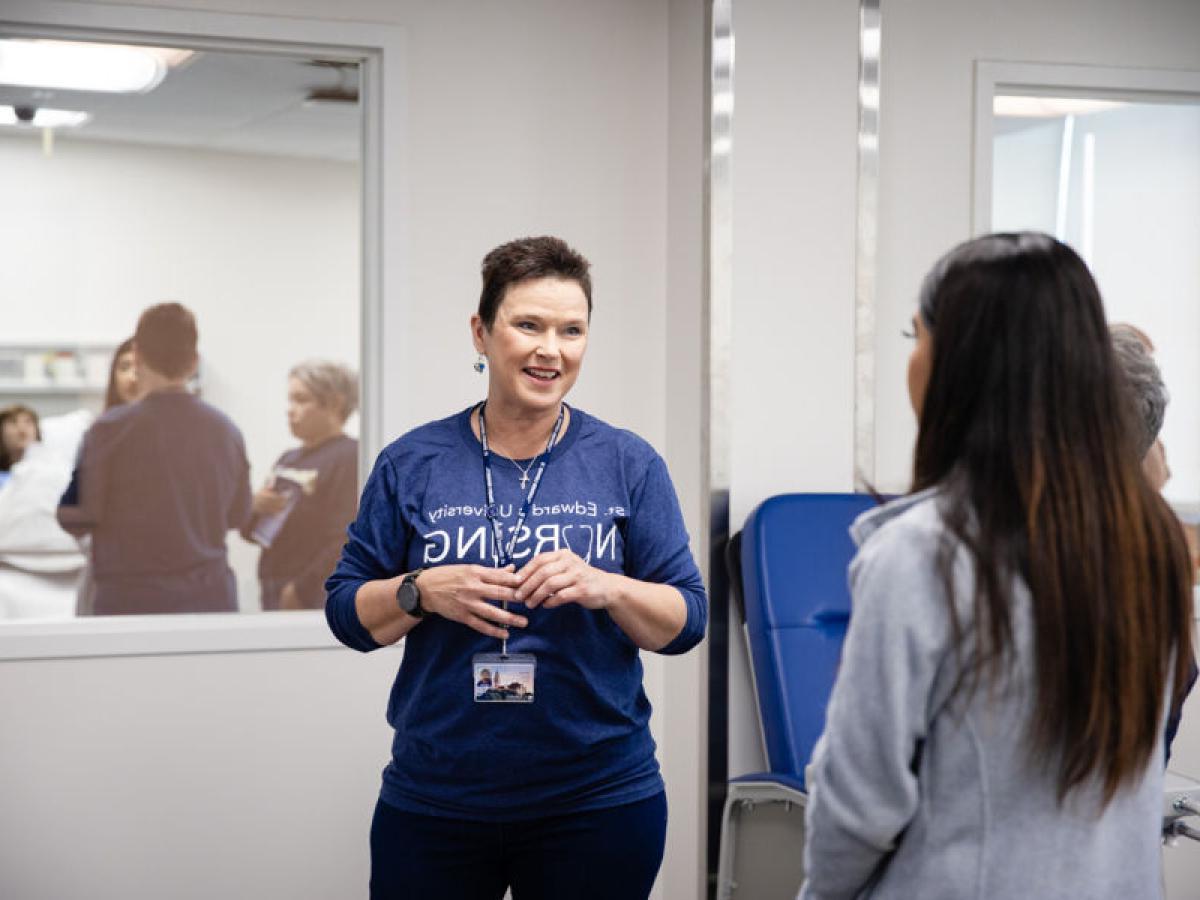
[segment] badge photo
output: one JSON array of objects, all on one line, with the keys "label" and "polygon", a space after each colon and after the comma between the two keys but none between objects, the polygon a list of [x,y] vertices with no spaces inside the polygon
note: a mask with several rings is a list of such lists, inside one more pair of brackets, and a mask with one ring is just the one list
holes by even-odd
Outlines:
[{"label": "badge photo", "polygon": [[533,703],[535,696],[535,679],[536,659],[530,654],[491,654],[477,654],[473,659],[473,701],[483,703]]}]

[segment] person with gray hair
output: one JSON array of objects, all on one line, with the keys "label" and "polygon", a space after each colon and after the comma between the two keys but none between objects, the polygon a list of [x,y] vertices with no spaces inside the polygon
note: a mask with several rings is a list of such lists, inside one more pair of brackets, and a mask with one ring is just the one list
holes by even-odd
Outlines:
[{"label": "person with gray hair", "polygon": [[1155,490],[1161,490],[1170,477],[1163,446],[1158,436],[1163,424],[1169,396],[1159,368],[1152,355],[1153,348],[1147,336],[1134,326],[1122,323],[1110,326],[1111,339],[1118,366],[1126,382],[1135,411],[1135,421],[1138,453],[1143,462],[1143,471]]},{"label": "person with gray hair", "polygon": [[358,376],[344,365],[322,360],[308,360],[293,366],[288,375],[287,416],[291,432],[302,444],[280,455],[266,484],[253,497],[253,516],[242,531],[243,537],[263,547],[258,567],[262,610],[321,608],[324,604],[324,580],[333,571],[344,541],[346,526],[356,517],[358,442],[344,433],[345,422],[358,407]]},{"label": "person with gray hair", "polygon": [[[1110,326],[1110,335],[1118,366],[1126,382],[1136,413],[1137,447],[1145,477],[1154,490],[1161,491],[1171,475],[1165,456],[1165,449],[1159,436],[1169,398],[1160,370],[1153,357],[1154,347],[1147,334],[1131,324],[1120,323]],[[1192,689],[1197,678],[1197,666],[1194,659],[1189,672],[1186,689],[1177,703],[1169,710],[1166,724],[1164,747],[1166,758],[1169,762],[1172,743],[1180,725],[1183,701]],[[1191,555],[1195,566],[1196,552],[1194,530],[1185,525]]]}]

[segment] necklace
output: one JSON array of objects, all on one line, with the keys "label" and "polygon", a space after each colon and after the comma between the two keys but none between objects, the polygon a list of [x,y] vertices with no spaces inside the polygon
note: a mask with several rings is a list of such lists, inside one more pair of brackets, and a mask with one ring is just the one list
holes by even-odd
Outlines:
[{"label": "necklace", "polygon": [[[531,458],[526,466],[522,467],[512,457],[504,457],[516,467],[520,473],[520,486],[523,491],[527,488],[530,477],[531,470],[538,457],[536,456]],[[561,419],[563,409],[565,409],[565,404],[563,404],[559,414]],[[479,417],[482,422],[482,410]]]},{"label": "necklace", "polygon": [[515,460],[505,456],[521,473],[520,484],[522,490],[526,489],[530,475],[529,474],[532,467],[538,457],[531,458],[527,466],[523,467],[518,464]]}]

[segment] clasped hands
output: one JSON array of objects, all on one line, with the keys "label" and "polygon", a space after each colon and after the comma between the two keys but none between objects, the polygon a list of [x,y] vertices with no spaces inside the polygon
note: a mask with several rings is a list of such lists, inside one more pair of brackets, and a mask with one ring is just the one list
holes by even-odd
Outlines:
[{"label": "clasped hands", "polygon": [[496,603],[503,601],[524,603],[529,609],[541,606],[548,609],[572,603],[595,610],[608,608],[616,594],[615,575],[591,566],[568,548],[537,555],[519,571],[511,564],[503,569],[470,564],[459,564],[426,569],[418,578],[422,607],[427,611],[461,623],[483,634],[500,639],[507,639],[509,627],[524,628],[528,623],[527,617],[505,610]]}]

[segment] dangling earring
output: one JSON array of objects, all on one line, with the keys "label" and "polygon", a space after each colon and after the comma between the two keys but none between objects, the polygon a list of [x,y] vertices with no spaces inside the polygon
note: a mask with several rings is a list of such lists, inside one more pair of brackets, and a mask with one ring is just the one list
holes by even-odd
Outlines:
[{"label": "dangling earring", "polygon": [[478,373],[482,374],[485,370],[486,366],[485,356],[481,353],[478,353],[476,362],[473,365],[474,370]]}]

